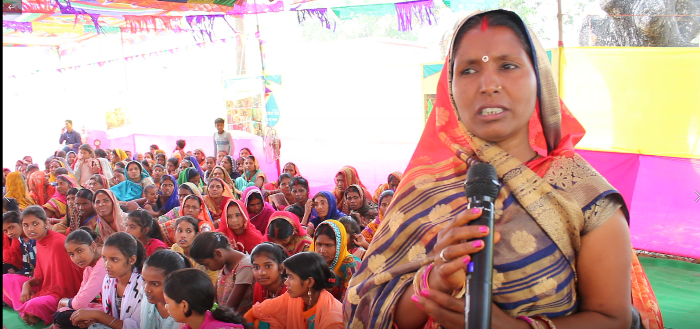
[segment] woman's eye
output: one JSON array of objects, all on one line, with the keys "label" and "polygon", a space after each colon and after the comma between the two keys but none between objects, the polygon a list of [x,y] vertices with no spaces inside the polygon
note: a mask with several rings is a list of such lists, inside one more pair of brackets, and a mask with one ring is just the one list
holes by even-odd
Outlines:
[{"label": "woman's eye", "polygon": [[467,74],[472,74],[476,72],[475,70],[471,68],[468,68],[464,70],[463,69],[462,74],[466,75]]},{"label": "woman's eye", "polygon": [[504,63],[503,68],[509,70],[517,68],[517,66],[513,64],[505,64]]}]

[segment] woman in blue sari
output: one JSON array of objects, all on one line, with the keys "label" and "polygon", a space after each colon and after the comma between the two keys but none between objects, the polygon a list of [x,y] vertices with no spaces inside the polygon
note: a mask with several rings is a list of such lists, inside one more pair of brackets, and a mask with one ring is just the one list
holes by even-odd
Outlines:
[{"label": "woman in blue sari", "polygon": [[159,197],[157,201],[161,215],[163,215],[167,213],[179,205],[178,192],[178,187],[177,180],[175,177],[168,175],[163,175],[161,178],[159,192]]},{"label": "woman in blue sari", "polygon": [[154,184],[153,180],[147,172],[143,168],[142,164],[137,161],[130,161],[126,167],[127,179],[119,184],[112,187],[110,189],[115,195],[119,201],[124,202],[131,201],[142,197],[143,187]]},{"label": "woman in blue sari", "polygon": [[314,226],[312,227],[317,227],[322,222],[329,219],[336,220],[347,215],[337,208],[337,202],[332,192],[326,191],[322,191],[313,196],[313,206],[310,212],[308,211],[309,206],[306,207],[305,215],[301,225],[307,225],[307,221]]}]

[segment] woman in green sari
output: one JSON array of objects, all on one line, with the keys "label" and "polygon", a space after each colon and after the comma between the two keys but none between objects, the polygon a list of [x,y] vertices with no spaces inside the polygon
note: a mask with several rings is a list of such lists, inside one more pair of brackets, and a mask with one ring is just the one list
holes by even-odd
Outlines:
[{"label": "woman in green sari", "polygon": [[246,172],[240,177],[236,178],[235,183],[236,194],[241,195],[244,190],[248,187],[252,186],[256,186],[262,190],[263,186],[266,182],[266,177],[263,171],[259,170],[261,169],[257,160],[253,155],[250,155],[245,158],[244,164]]}]

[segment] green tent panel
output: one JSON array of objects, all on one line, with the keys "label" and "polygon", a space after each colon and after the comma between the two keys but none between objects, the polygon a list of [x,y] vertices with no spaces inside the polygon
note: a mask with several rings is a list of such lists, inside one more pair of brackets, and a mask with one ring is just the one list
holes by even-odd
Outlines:
[{"label": "green tent panel", "polygon": [[357,6],[335,7],[331,8],[338,18],[342,20],[346,20],[351,19],[360,15],[380,16],[389,15],[394,15],[396,12],[394,3],[388,3],[386,4],[379,4],[373,5]]}]

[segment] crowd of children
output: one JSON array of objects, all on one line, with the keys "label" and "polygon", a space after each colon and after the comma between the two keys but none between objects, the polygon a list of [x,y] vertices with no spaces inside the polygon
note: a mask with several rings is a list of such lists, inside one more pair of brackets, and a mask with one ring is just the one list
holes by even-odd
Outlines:
[{"label": "crowd of children", "polygon": [[179,139],[170,159],[154,144],[149,151],[132,156],[129,151],[93,149],[88,143],[76,146],[77,152],[60,150],[46,160],[43,171],[28,157],[20,160],[15,171],[5,170],[3,208],[3,301],[16,310],[27,324],[43,323],[59,328],[343,328],[342,302],[351,277],[362,261],[362,256],[390,201],[401,174],[395,173],[372,195],[361,182],[354,167],[346,166],[335,177],[336,189],[309,195],[309,184],[294,163],[286,163],[279,178],[273,182],[261,171],[254,155],[246,147],[240,150],[237,159],[231,157],[234,143],[218,118],[214,138],[218,157],[206,156],[199,147],[192,153],[184,151],[186,142]]}]

